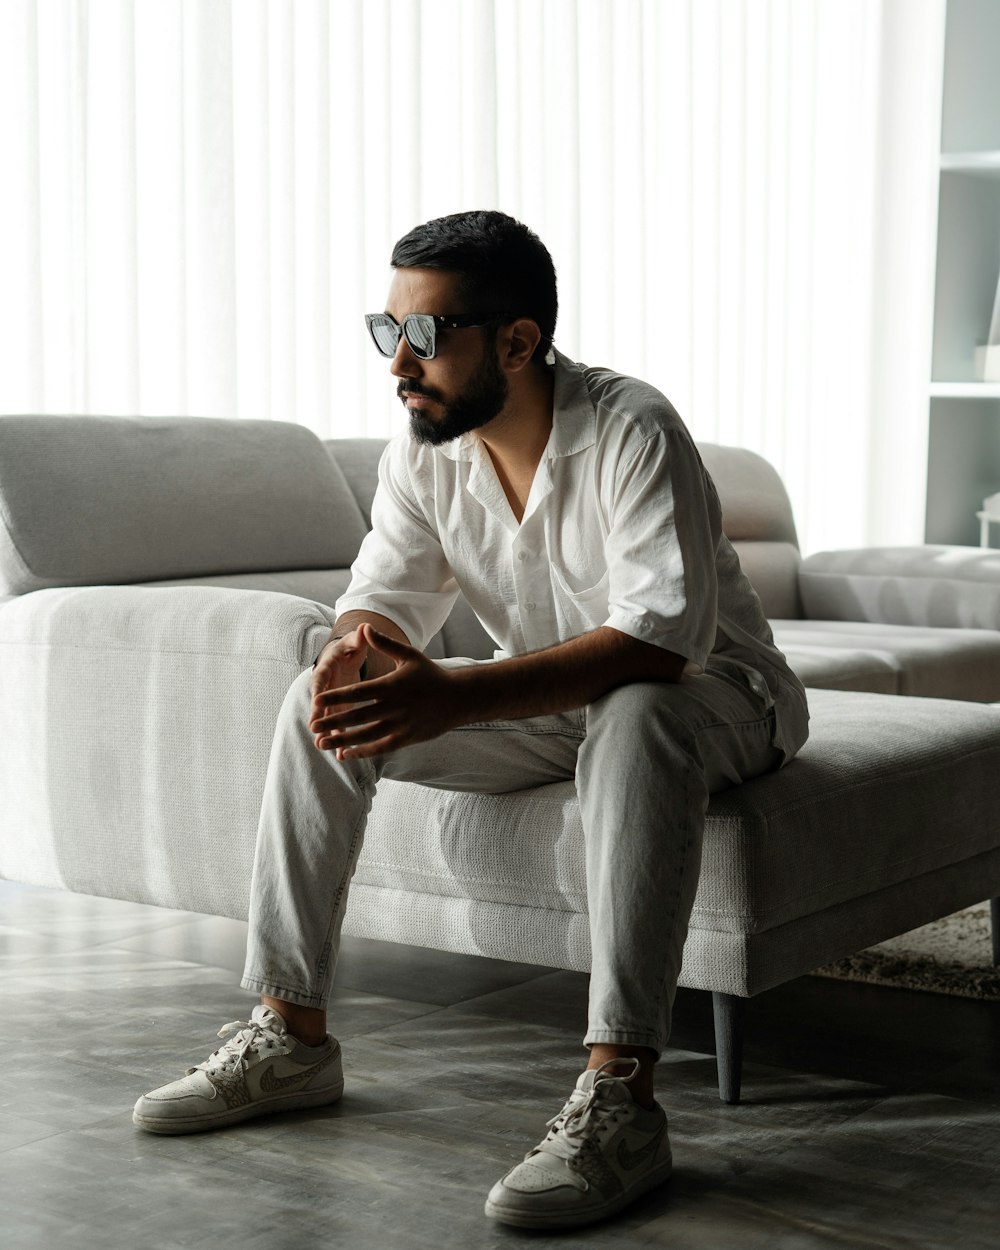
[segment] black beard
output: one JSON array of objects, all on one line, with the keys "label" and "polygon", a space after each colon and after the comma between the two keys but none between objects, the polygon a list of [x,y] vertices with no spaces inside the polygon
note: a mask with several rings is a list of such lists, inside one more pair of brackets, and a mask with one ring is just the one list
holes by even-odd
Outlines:
[{"label": "black beard", "polygon": [[[500,414],[508,398],[509,384],[495,357],[491,353],[485,359],[482,367],[474,377],[467,390],[448,406],[444,407],[442,417],[433,421],[418,410],[409,413],[411,437],[417,442],[426,445],[438,446],[486,425]],[[403,400],[409,389],[413,393],[424,393],[419,386],[408,387],[404,385],[399,388]]]}]

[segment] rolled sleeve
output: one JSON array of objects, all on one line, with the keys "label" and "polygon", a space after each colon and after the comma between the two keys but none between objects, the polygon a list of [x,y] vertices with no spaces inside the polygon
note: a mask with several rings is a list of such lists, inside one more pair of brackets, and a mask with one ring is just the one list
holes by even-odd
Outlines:
[{"label": "rolled sleeve", "polygon": [[379,481],[372,507],[372,527],[362,544],[351,569],[351,581],[344,595],[337,600],[335,612],[366,611],[384,615],[401,629],[414,647],[422,650],[443,626],[458,596],[458,588],[436,532],[422,510],[410,483],[405,462],[405,450],[395,441],[386,448],[379,465]]},{"label": "rolled sleeve", "polygon": [[703,667],[714,646],[717,631],[718,587],[715,559],[721,532],[721,506],[693,445],[684,434],[672,430],[648,437],[617,472],[606,551],[609,573],[608,626],[637,639],[664,648]]}]

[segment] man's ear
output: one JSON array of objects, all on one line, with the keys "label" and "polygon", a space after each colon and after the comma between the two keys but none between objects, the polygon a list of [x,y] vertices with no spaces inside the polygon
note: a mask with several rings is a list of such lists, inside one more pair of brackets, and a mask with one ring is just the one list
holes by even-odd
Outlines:
[{"label": "man's ear", "polygon": [[536,348],[541,339],[541,332],[536,322],[529,318],[520,318],[501,328],[498,342],[501,350],[501,365],[510,371],[517,372],[524,368],[530,363]]}]

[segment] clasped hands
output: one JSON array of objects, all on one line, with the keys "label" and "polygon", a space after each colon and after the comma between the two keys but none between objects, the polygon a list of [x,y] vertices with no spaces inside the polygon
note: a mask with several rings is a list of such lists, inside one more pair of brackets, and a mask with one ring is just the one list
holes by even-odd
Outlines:
[{"label": "clasped hands", "polygon": [[[378,756],[435,737],[464,723],[463,702],[455,677],[414,648],[378,632],[366,622],[352,632],[323,648],[311,685],[312,699],[309,726],[318,749],[334,750],[338,760]],[[389,673],[360,682],[360,671],[371,650],[385,656],[395,666]]]}]

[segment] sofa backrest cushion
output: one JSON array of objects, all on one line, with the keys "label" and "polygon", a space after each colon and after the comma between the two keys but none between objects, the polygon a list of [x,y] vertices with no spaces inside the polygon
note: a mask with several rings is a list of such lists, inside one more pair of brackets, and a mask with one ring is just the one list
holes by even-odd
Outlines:
[{"label": "sofa backrest cushion", "polygon": [[[739,555],[743,568],[760,597],[766,616],[794,620],[802,616],[798,587],[799,550],[791,504],[779,474],[763,457],[744,449],[700,442],[699,451],[717,487],[723,507],[723,528]],[[371,504],[377,484],[377,467],[386,439],[337,439],[326,442],[332,456],[344,469],[365,520],[370,525]]]},{"label": "sofa backrest cushion", "polygon": [[801,560],[791,503],[779,474],[763,457],[747,449],[699,442],[699,451],[719,493],[723,511],[723,529],[737,551],[743,568],[761,600],[765,613],[769,618],[798,619],[803,615],[798,585],[798,571]]},{"label": "sofa backrest cushion", "polygon": [[315,434],[303,426],[268,420],[113,418],[90,416],[0,416],[0,594],[17,594],[52,586],[130,583],[244,571],[344,567],[351,563],[367,527],[344,476]]},{"label": "sofa backrest cushion", "polygon": [[365,521],[366,529],[371,527],[371,508],[378,482],[378,469],[380,458],[389,440],[380,438],[327,439],[326,445],[332,457],[343,471]]},{"label": "sofa backrest cushion", "polygon": [[779,474],[763,457],[747,449],[700,442],[698,448],[704,462],[716,485],[723,508],[723,529],[732,542],[780,542],[797,547],[797,536],[790,502]]}]

